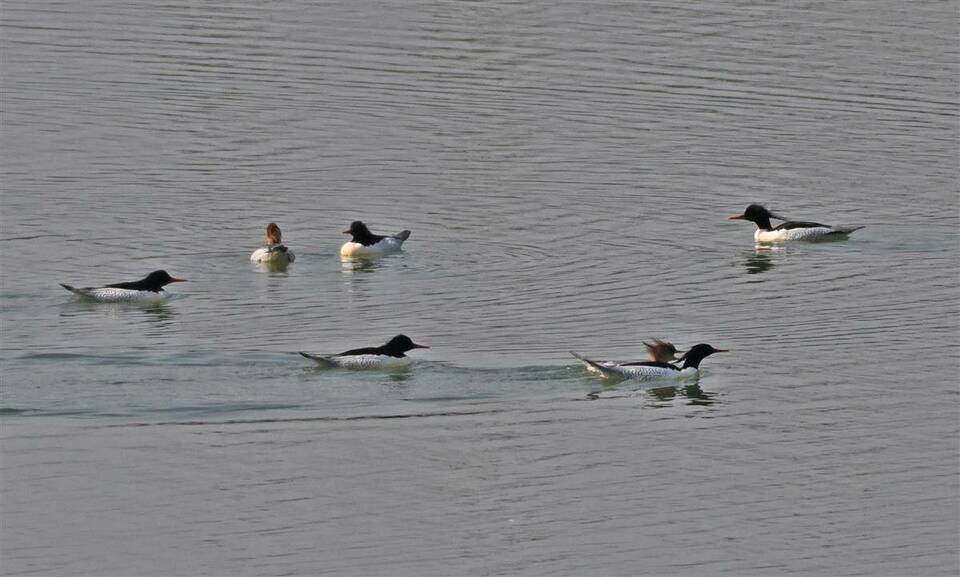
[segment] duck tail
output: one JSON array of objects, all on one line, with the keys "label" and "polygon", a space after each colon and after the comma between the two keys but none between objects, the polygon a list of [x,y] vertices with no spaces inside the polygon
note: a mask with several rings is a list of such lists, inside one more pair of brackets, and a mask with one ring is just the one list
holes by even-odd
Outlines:
[{"label": "duck tail", "polygon": [[589,368],[597,371],[605,376],[609,376],[615,374],[609,368],[587,358],[572,351],[569,351],[571,355],[581,361]]},{"label": "duck tail", "polygon": [[848,235],[852,233],[866,227],[864,226],[834,226],[832,231],[828,234],[843,235]]},{"label": "duck tail", "polygon": [[91,289],[85,289],[77,288],[67,284],[59,283],[63,288],[79,296],[84,297],[89,296],[87,291]]},{"label": "duck tail", "polygon": [[331,360],[320,356],[313,355],[302,351],[297,352],[302,356],[306,358],[314,361],[323,366],[332,366]]}]

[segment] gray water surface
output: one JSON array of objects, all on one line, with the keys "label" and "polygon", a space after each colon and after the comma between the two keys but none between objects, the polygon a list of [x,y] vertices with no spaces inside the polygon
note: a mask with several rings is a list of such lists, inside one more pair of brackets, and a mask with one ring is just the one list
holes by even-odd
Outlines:
[{"label": "gray water surface", "polygon": [[[456,2],[69,2],[9,0],[1,9],[0,324],[2,331],[0,572],[6,575],[954,575],[960,572],[960,442],[957,373],[960,364],[957,2]],[[569,356],[571,350],[601,358],[638,360],[653,337],[732,349],[706,359],[700,379],[661,389],[598,381]],[[789,218],[866,226],[846,242],[755,247],[752,225],[725,219],[760,201]],[[427,345],[408,372],[320,371],[295,352],[329,353],[381,343],[400,331]],[[151,306],[78,302],[57,283],[85,286],[132,280],[160,267],[187,279],[168,303]],[[341,231],[358,218],[380,232],[414,231],[403,252],[371,263],[340,262]],[[286,271],[265,271],[247,261],[273,220],[298,258]]]}]

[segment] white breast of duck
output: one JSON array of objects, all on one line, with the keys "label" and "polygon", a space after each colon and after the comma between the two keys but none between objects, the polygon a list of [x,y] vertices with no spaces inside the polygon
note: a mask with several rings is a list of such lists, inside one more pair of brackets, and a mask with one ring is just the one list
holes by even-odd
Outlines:
[{"label": "white breast of duck", "polygon": [[411,234],[408,229],[394,235],[376,235],[370,232],[364,223],[360,221],[354,221],[344,233],[352,235],[352,240],[343,244],[340,250],[341,257],[372,257],[394,252],[400,251],[404,242]]},{"label": "white breast of duck", "polygon": [[260,263],[292,263],[295,259],[295,254],[283,245],[272,246],[259,248],[252,253],[250,257],[251,262]]}]

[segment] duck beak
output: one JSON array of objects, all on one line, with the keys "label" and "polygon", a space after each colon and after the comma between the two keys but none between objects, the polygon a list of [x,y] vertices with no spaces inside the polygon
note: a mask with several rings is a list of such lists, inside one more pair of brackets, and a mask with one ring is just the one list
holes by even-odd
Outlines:
[{"label": "duck beak", "polygon": [[746,220],[746,216],[743,214],[739,215],[733,216],[728,217],[728,220]]},{"label": "duck beak", "polygon": [[351,231],[349,230],[345,230],[341,232],[344,234],[351,234]]},{"label": "duck beak", "polygon": [[717,353],[726,352],[730,352],[730,350],[728,349],[715,349],[714,352]]},{"label": "duck beak", "polygon": [[171,283],[180,282],[187,282],[187,279],[179,278],[171,278],[170,281]]},{"label": "duck beak", "polygon": [[432,348],[430,346],[422,345],[414,343],[412,348],[428,349]]}]

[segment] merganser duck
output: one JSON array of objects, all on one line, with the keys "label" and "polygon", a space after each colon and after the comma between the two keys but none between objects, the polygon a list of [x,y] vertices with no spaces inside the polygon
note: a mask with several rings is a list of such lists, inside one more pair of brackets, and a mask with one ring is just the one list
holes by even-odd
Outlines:
[{"label": "merganser duck", "polygon": [[391,252],[399,251],[404,241],[408,239],[411,233],[408,229],[395,235],[387,236],[373,234],[362,221],[354,221],[344,233],[352,235],[352,239],[341,246],[340,254],[344,257],[370,257],[379,256]]},{"label": "merganser duck", "polygon": [[672,343],[658,339],[653,339],[653,344],[645,342],[642,343],[647,350],[652,362],[660,362],[667,363],[676,360],[676,356],[679,351],[676,348]]},{"label": "merganser duck", "polygon": [[697,344],[689,349],[678,361],[684,362],[681,367],[665,362],[651,361],[647,362],[616,364],[605,364],[591,360],[571,351],[572,355],[583,362],[590,369],[600,373],[604,376],[610,378],[623,378],[639,380],[649,380],[667,377],[691,376],[698,373],[700,362],[706,357],[719,352],[728,352],[728,350],[715,348],[708,344]]},{"label": "merganser duck", "polygon": [[404,353],[414,349],[427,349],[431,347],[414,343],[407,335],[399,334],[382,346],[353,349],[336,355],[324,356],[313,355],[305,352],[300,352],[299,354],[318,363],[323,366],[330,367],[334,366],[355,369],[399,368],[407,366],[411,360]]},{"label": "merganser duck", "polygon": [[[838,240],[847,238],[850,233],[865,227],[861,226],[831,226],[813,222],[799,221],[789,221],[771,212],[764,206],[757,204],[750,204],[743,214],[729,217],[729,220],[747,220],[755,223],[757,227],[754,237],[756,242],[767,243],[796,240],[801,241]],[[786,221],[774,228],[770,222],[771,218]]]},{"label": "merganser duck", "polygon": [[266,235],[267,247],[257,249],[251,254],[250,259],[252,262],[268,264],[287,264],[292,262],[296,259],[292,251],[291,251],[281,243],[282,237],[281,231],[277,224],[271,222],[266,229]]},{"label": "merganser duck", "polygon": [[151,302],[157,302],[165,300],[169,295],[163,288],[167,284],[186,281],[186,279],[172,277],[164,270],[157,270],[138,281],[111,284],[103,287],[96,287],[76,288],[70,285],[61,283],[62,287],[81,297],[106,302],[132,301]]},{"label": "merganser duck", "polygon": [[[677,349],[672,343],[658,339],[654,339],[653,343],[642,342],[644,346],[647,350],[651,361],[636,362],[623,364],[631,366],[658,366],[676,360]],[[598,364],[608,367],[619,365],[611,361],[594,361]],[[587,365],[588,370],[595,372],[601,372],[590,365]]]}]

